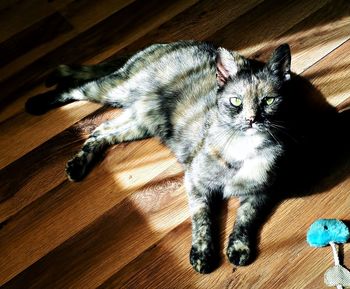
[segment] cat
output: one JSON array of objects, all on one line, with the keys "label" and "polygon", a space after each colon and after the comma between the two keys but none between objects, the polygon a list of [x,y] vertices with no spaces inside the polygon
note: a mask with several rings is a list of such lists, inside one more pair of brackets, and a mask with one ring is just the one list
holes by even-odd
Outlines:
[{"label": "cat", "polygon": [[61,65],[48,79],[48,85],[57,84],[57,89],[29,99],[26,104],[26,110],[34,114],[41,114],[54,107],[76,100],[88,100],[125,109],[121,115],[98,126],[84,143],[82,149],[67,163],[66,172],[70,181],[78,181],[84,178],[95,159],[110,145],[156,136],[172,150],[184,170],[184,178],[192,221],[192,246],[190,252],[190,263],[198,273],[208,273],[213,270],[215,253],[210,201],[213,194],[220,192],[225,198],[238,197],[240,201],[236,221],[227,245],[227,257],[232,264],[240,266],[250,264],[254,248],[253,231],[270,201],[272,189],[278,176],[279,163],[286,153],[286,144],[277,136],[283,120],[284,102],[284,88],[291,78],[291,55],[289,45],[284,43],[274,51],[266,64],[259,65],[236,52],[204,42],[181,41],[175,43],[151,45],[127,59],[118,60],[115,64],[75,67]]}]

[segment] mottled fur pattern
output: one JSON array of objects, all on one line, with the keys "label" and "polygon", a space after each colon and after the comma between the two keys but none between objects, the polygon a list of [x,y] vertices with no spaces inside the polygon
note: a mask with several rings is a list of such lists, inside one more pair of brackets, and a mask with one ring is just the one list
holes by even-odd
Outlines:
[{"label": "mottled fur pattern", "polygon": [[213,269],[212,260],[215,254],[212,238],[212,226],[210,200],[213,193],[222,192],[225,197],[239,197],[241,203],[234,228],[228,243],[227,255],[232,264],[245,265],[251,260],[252,242],[251,237],[253,228],[269,200],[269,189],[274,184],[275,172],[279,159],[284,155],[284,146],[275,136],[275,130],[281,117],[281,109],[283,105],[283,84],[290,79],[290,51],[288,45],[283,45],[276,49],[268,63],[263,66],[257,65],[235,52],[220,48],[216,48],[209,44],[191,41],[184,41],[175,43],[153,45],[139,52],[126,61],[122,61],[114,65],[101,65],[97,67],[78,67],[60,66],[49,78],[49,85],[58,83],[57,89],[45,95],[36,96],[28,101],[27,110],[36,113],[42,113],[55,106],[75,100],[88,100],[126,109],[122,115],[99,126],[86,141],[81,150],[67,164],[66,171],[69,179],[73,181],[81,180],[86,174],[91,164],[106,147],[118,143],[157,136],[172,150],[185,170],[185,184],[189,199],[189,205],[192,218],[192,248],[190,254],[190,261],[194,269],[201,273],[208,273]]}]

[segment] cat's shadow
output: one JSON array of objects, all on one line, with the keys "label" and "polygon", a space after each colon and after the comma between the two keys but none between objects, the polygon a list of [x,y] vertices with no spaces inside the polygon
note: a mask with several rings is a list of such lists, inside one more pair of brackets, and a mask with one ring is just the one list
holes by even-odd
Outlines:
[{"label": "cat's shadow", "polygon": [[286,87],[288,96],[288,114],[293,117],[295,125],[294,129],[291,133],[292,138],[290,142],[291,150],[280,170],[281,174],[275,193],[282,199],[293,197],[300,197],[324,192],[329,190],[347,178],[350,173],[350,140],[346,133],[349,129],[350,119],[350,109],[340,112],[326,101],[325,97],[305,78],[298,76],[294,76],[290,84]]}]

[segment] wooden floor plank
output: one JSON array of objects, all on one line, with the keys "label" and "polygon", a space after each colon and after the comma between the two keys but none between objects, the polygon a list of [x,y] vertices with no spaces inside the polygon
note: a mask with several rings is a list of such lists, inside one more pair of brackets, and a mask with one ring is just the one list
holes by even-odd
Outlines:
[{"label": "wooden floor plank", "polygon": [[[209,40],[214,41],[225,47],[239,51],[245,55],[250,55],[263,47],[275,39],[295,25],[315,12],[320,9],[329,2],[329,0],[313,1],[291,0],[280,2],[282,1],[267,0],[244,15],[235,20],[227,26],[222,29],[211,36]],[[231,40],[238,35],[237,39]],[[269,11],[269,13],[264,13],[264,11]],[[283,10],[283,14],[279,12]]]},{"label": "wooden floor plank", "polygon": [[304,73],[305,77],[310,80],[321,93],[325,95],[330,103],[335,106],[350,98],[349,92],[350,90],[350,59],[348,51],[350,50],[350,41],[346,41],[344,44],[337,48],[335,52],[330,54],[323,58],[320,62],[313,66]]},{"label": "wooden floor plank", "polygon": [[[62,45],[93,26],[132,3],[135,0],[122,0],[116,1],[104,0],[98,2],[89,0],[87,1],[74,1],[65,5],[56,5],[57,12],[54,11],[46,17],[49,19],[54,15],[61,15],[73,28],[68,31],[41,43],[38,40],[36,47],[31,47],[31,50],[28,49],[24,55],[22,55],[1,69],[0,70],[0,80],[4,80],[30,64],[34,62],[44,55]],[[44,25],[40,25],[41,20],[24,29],[27,30],[33,30],[35,26],[39,25],[41,26],[41,32],[45,34],[50,34],[51,30],[50,28]],[[36,37],[32,35],[34,42]],[[98,3],[100,8],[95,7]],[[16,35],[11,36],[16,38]]]},{"label": "wooden floor plank", "polygon": [[[76,122],[97,109],[101,106],[93,103],[72,103],[65,107],[49,113],[43,116],[39,116],[35,117],[26,113],[22,113],[4,123],[0,124],[0,128],[6,136],[0,139],[1,146],[0,153],[0,169],[4,167],[25,154],[59,132],[69,127]],[[48,138],[40,134],[40,132],[44,132],[46,136],[51,136]],[[76,108],[82,107],[81,111]],[[11,147],[13,148],[9,151],[7,150]],[[45,127],[45,131],[43,131],[43,127]]]},{"label": "wooden floor plank", "polygon": [[54,13],[55,9],[47,2],[40,0],[23,0],[19,6],[17,1],[10,1],[6,0],[0,2],[4,4],[0,8],[0,28],[1,26],[0,42],[2,42],[19,32],[20,32],[36,22]]},{"label": "wooden floor plank", "polygon": [[[88,116],[77,123],[73,126],[59,134],[16,161],[12,163],[4,169],[0,171],[0,179],[4,180],[3,184],[0,188],[0,223],[5,221],[10,217],[15,214],[26,206],[65,181],[66,177],[64,170],[66,162],[70,159],[75,152],[78,151],[83,142],[96,126],[105,121],[119,115],[119,110],[101,109],[92,116]],[[12,178],[13,175],[22,175],[21,179]],[[45,183],[44,180],[51,180]]]},{"label": "wooden floor plank", "polygon": [[[118,55],[129,55],[145,47],[154,43],[166,43],[178,40],[190,39],[201,40],[206,40],[211,35],[224,27],[243,14],[252,9],[262,2],[262,0],[254,0],[237,3],[228,0],[220,1],[220,4],[209,0],[205,0],[199,2],[175,17],[166,22],[158,28],[151,31],[130,45],[117,52]],[[98,57],[103,59],[112,58],[116,53],[115,47],[112,48],[92,58],[88,61],[93,63],[98,61]]]},{"label": "wooden floor plank", "polygon": [[8,104],[4,106],[0,107],[0,124],[5,121],[11,118],[14,118],[16,114],[17,115],[24,112],[24,109],[25,103],[29,97],[42,93],[43,93],[48,90],[47,89],[44,84],[43,82],[42,84],[35,86],[31,89],[26,90],[26,92],[22,93],[18,98],[12,101]]},{"label": "wooden floor plank", "polygon": [[296,73],[300,74],[350,38],[350,6],[347,0],[336,0],[328,3],[281,35],[272,39],[267,43],[252,56],[258,60],[267,59],[270,52],[275,47],[283,43],[287,43],[291,46],[292,54],[292,70]]},{"label": "wooden floor plank", "polygon": [[74,28],[62,15],[56,12],[45,18],[40,21],[16,34],[0,44],[0,53],[2,56],[0,60],[0,66],[3,66],[9,63],[18,57],[34,48],[52,40],[59,36],[69,32],[73,30]]}]

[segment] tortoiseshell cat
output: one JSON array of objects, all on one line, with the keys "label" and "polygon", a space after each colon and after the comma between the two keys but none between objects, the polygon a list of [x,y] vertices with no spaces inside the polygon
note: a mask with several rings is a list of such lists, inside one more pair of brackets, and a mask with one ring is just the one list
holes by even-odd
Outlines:
[{"label": "tortoiseshell cat", "polygon": [[86,174],[90,165],[99,154],[109,146],[119,143],[157,136],[172,150],[185,170],[185,182],[192,219],[192,247],[190,253],[190,261],[194,269],[202,274],[212,271],[212,259],[214,254],[210,200],[212,194],[219,191],[226,197],[239,197],[240,203],[234,228],[228,242],[227,253],[228,258],[234,265],[245,265],[250,261],[252,249],[251,231],[269,200],[269,191],[275,182],[278,163],[285,153],[284,143],[276,137],[280,122],[283,118],[282,110],[284,101],[283,86],[291,78],[290,69],[291,56],[289,47],[286,43],[275,50],[266,65],[256,66],[253,62],[235,52],[194,41],[183,41],[175,43],[153,45],[137,53],[124,63],[86,67],[78,67],[60,66],[48,81],[59,84],[57,90],[31,98],[26,105],[28,111],[36,114],[40,114],[53,107],[75,100],[87,100],[124,108],[124,112],[118,117],[102,124],[92,133],[78,153],[67,163],[66,170],[69,179],[73,181],[81,180]]}]

